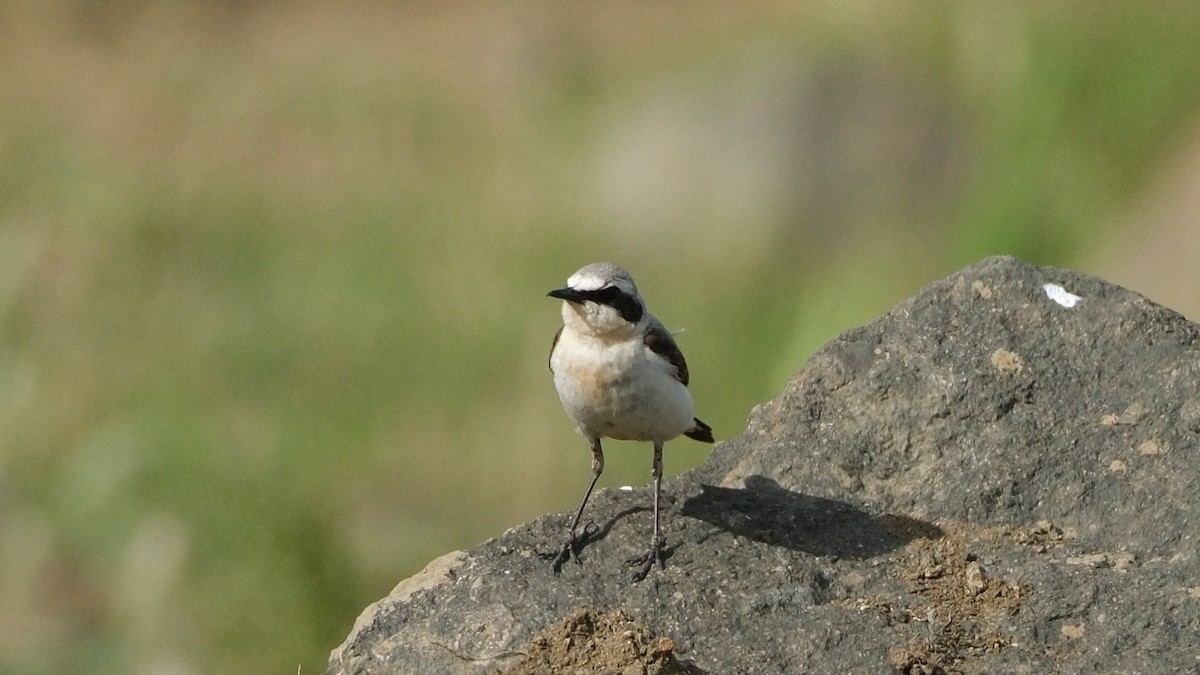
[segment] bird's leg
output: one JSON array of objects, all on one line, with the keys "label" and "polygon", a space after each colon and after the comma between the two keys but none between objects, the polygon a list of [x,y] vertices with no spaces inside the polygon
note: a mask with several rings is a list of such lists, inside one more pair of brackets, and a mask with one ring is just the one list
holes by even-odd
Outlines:
[{"label": "bird's leg", "polygon": [[654,447],[654,456],[652,470],[654,486],[653,501],[653,529],[649,548],[645,555],[635,557],[629,560],[627,564],[640,567],[633,577],[634,582],[643,580],[647,575],[656,562],[661,570],[664,566],[664,563],[659,525],[660,520],[659,507],[661,484],[661,479],[663,471],[662,461],[663,443],[655,440]]},{"label": "bird's leg", "polygon": [[554,560],[553,570],[556,574],[561,572],[562,564],[569,559],[574,559],[579,564],[578,554],[587,542],[589,531],[586,527],[581,535],[577,535],[577,530],[582,514],[590,496],[603,470],[604,464],[604,458],[599,438],[591,439],[592,461],[592,478],[570,527],[569,536]]}]

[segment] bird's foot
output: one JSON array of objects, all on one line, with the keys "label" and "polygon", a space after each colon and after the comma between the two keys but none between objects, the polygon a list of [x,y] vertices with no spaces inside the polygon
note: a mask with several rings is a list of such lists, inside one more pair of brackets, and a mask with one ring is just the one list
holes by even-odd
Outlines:
[{"label": "bird's foot", "polygon": [[631,579],[635,582],[640,582],[645,578],[656,563],[662,570],[665,566],[665,561],[666,555],[659,541],[655,540],[645,554],[633,557],[626,561],[626,566],[634,567],[638,568]]},{"label": "bird's foot", "polygon": [[576,564],[581,564],[579,554],[588,543],[593,540],[594,536],[599,532],[599,527],[589,521],[579,533],[572,531],[568,539],[556,553],[543,554],[544,558],[553,559],[552,568],[555,574],[561,573],[562,565],[572,559]]}]

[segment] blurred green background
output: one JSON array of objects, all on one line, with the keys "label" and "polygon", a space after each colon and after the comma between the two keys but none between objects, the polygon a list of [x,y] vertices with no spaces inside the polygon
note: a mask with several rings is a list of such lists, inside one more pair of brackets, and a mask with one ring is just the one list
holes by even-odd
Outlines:
[{"label": "blurred green background", "polygon": [[[584,263],[610,259],[628,268],[688,356],[698,412],[722,439],[738,435],[752,406],[770,399],[816,347],[941,277],[992,253],[1081,269],[1130,286],[1193,317],[1200,314],[1200,38],[1200,4],[1089,2],[456,3],[16,0],[0,7],[0,673],[317,673],[362,609],[441,552],[470,547],[534,516],[573,509],[588,478],[589,453],[560,410],[545,363],[559,304],[543,296]],[[649,448],[611,442],[604,486],[647,483]],[[668,473],[702,463],[710,447],[684,440],[668,445]]]}]

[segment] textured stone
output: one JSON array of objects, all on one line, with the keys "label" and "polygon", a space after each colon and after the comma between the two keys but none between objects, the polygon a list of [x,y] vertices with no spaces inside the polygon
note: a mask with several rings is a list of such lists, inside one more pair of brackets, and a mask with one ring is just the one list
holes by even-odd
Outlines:
[{"label": "textured stone", "polygon": [[[1010,258],[991,258],[928,287],[868,326],[849,331],[820,349],[774,401],[756,408],[743,435],[718,445],[706,465],[665,481],[667,566],[634,585],[620,562],[642,551],[649,526],[649,492],[600,491],[588,508],[600,534],[558,577],[539,555],[559,545],[570,514],[542,517],[449,560],[370,608],[331,658],[329,673],[533,671],[528,659],[555,629],[588,606],[636,624],[640,658],[666,658],[687,672],[1185,672],[1197,669],[1200,650],[1200,556],[1195,535],[1200,489],[1200,328],[1130,291],[1069,271],[1031,266]],[[616,661],[610,652],[603,663],[619,672],[654,672],[650,661]],[[574,649],[570,669],[585,671]]]}]

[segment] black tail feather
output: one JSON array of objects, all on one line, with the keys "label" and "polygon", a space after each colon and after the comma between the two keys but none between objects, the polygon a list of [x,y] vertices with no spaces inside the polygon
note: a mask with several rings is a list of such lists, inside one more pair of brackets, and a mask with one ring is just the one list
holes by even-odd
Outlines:
[{"label": "black tail feather", "polygon": [[694,418],[694,426],[690,429],[684,432],[684,435],[695,440],[707,443],[715,443],[711,427],[697,418]]}]

